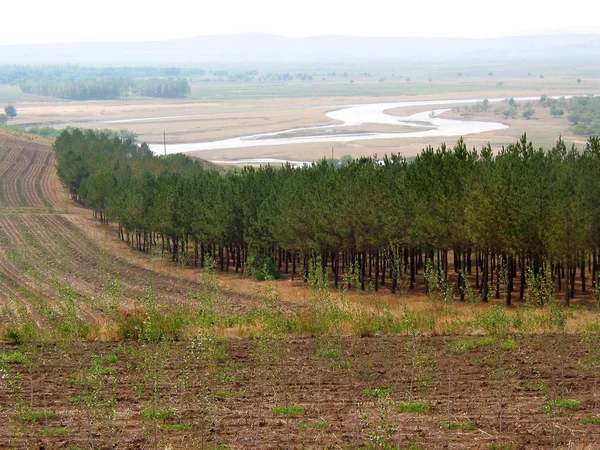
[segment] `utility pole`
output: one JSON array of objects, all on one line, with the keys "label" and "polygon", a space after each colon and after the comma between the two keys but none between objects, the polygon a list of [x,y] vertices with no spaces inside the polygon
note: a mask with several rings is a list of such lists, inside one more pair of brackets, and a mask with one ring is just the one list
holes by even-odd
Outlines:
[{"label": "utility pole", "polygon": [[331,152],[331,158],[333,162],[334,156],[334,148],[332,145]]},{"label": "utility pole", "polygon": [[167,153],[166,152],[166,129],[163,133],[164,152],[165,157]]}]

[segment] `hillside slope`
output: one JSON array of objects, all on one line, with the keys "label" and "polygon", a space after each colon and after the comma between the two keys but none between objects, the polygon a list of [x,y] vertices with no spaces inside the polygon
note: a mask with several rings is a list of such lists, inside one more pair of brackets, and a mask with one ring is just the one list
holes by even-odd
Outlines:
[{"label": "hillside slope", "polygon": [[[89,211],[72,203],[58,180],[50,141],[42,139],[0,131],[0,330],[31,320],[44,329],[51,329],[71,314],[84,319],[92,328],[91,338],[110,338],[111,321],[109,315],[111,308],[119,308],[121,314],[135,313],[145,299],[156,298],[159,307],[169,308],[194,301],[203,288],[199,282],[162,273],[132,262],[133,252],[125,252],[127,257],[114,256],[111,245],[117,244],[109,235],[112,231],[93,222]],[[249,307],[257,302],[252,297],[234,293],[224,293],[222,307],[237,310]]]}]

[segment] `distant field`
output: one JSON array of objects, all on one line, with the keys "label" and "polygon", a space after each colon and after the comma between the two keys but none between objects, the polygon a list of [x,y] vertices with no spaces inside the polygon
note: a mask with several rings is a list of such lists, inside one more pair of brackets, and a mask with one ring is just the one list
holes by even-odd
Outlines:
[{"label": "distant field", "polygon": [[398,82],[394,80],[387,82],[367,81],[353,82],[348,81],[342,82],[327,82],[323,81],[309,82],[267,83],[238,83],[234,84],[224,83],[195,83],[192,87],[192,97],[214,99],[257,99],[286,97],[293,98],[316,97],[355,97],[359,96],[378,97],[384,97],[404,95],[415,95],[454,92],[470,92],[483,90],[492,87],[477,81],[458,83],[435,83],[426,81],[414,82]]},{"label": "distant field", "polygon": [[[124,100],[98,101],[68,101],[22,94],[17,86],[0,86],[0,105],[14,102],[20,115],[9,123],[22,126],[42,126],[46,124],[60,128],[67,125],[116,130],[127,129],[137,134],[141,142],[162,143],[165,132],[168,144],[200,142],[334,123],[323,114],[336,106],[361,103],[472,98],[506,98],[517,96],[563,95],[584,95],[600,92],[600,78],[594,70],[595,64],[557,65],[553,62],[536,61],[512,62],[508,63],[448,63],[422,64],[416,63],[402,67],[363,67],[359,64],[341,66],[333,76],[329,68],[306,66],[296,67],[297,73],[311,74],[312,80],[296,80],[292,71],[290,81],[256,81],[238,82],[193,79],[191,83],[191,96],[184,99],[163,99],[134,97]],[[478,147],[489,142],[497,148],[514,140],[527,130],[536,144],[549,145],[560,135],[571,138],[566,120],[555,120],[540,110],[530,122],[520,118],[508,119],[489,111],[485,115],[453,116],[459,118],[508,123],[509,129],[466,137],[469,145]],[[315,160],[332,154],[332,145],[328,143],[314,143],[198,152],[199,157],[214,160],[229,160],[253,158],[279,158],[297,160]],[[333,144],[335,155],[369,156],[400,152],[407,156],[414,155],[428,145],[437,145],[442,141],[454,142],[456,137],[427,139],[384,139],[377,141],[358,140],[351,142]],[[418,113],[428,108],[410,108],[405,113]],[[259,74],[277,70],[271,67],[263,67]]]}]

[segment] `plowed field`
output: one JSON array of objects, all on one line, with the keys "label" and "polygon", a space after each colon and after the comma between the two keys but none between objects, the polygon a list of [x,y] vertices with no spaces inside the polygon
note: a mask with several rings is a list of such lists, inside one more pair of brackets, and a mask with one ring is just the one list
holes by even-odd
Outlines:
[{"label": "plowed field", "polygon": [[[585,354],[574,336],[549,335],[523,338],[518,336],[509,350],[487,342],[464,354],[451,354],[453,337],[418,338],[419,355],[427,355],[427,364],[419,363],[414,351],[414,337],[343,338],[330,342],[297,338],[284,341],[236,339],[222,342],[209,340],[148,346],[91,343],[65,347],[53,345],[29,349],[37,364],[10,364],[6,378],[20,379],[8,394],[0,390],[0,402],[4,407],[0,420],[0,448],[62,448],[71,445],[80,448],[313,448],[396,448],[399,442],[403,448],[510,448],[537,449],[560,448],[595,449],[600,435],[600,425],[583,423],[595,413],[595,378],[587,374],[580,363]],[[33,410],[52,412],[52,418],[23,422],[10,406],[18,397],[33,403]],[[400,404],[411,398],[424,402],[427,412],[398,412]],[[579,402],[574,408],[549,409],[549,401],[562,397]],[[292,416],[280,415],[276,407],[297,406]],[[68,430],[61,436],[44,436],[44,430]],[[147,418],[152,408],[163,413],[154,420]]]}]

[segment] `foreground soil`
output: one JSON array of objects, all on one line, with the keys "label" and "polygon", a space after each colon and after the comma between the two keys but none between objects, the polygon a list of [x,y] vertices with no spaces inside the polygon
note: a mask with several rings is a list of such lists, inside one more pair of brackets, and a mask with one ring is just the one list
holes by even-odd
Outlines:
[{"label": "foreground soil", "polygon": [[[183,343],[86,343],[20,347],[0,346],[2,354],[18,351],[30,361],[4,365],[0,396],[0,448],[266,448],[386,448],[383,443],[421,448],[594,448],[600,436],[600,424],[583,424],[582,419],[595,415],[596,402],[595,377],[586,372],[584,363],[586,355],[577,337],[565,335],[517,336],[509,345],[478,338],[468,338],[479,344],[463,353],[456,350],[460,337],[381,337],[322,339],[309,338],[216,340],[212,337]],[[36,411],[50,411],[52,417],[26,421],[15,410],[20,400]],[[424,402],[430,409],[424,413],[396,412],[399,404],[412,398]],[[574,409],[549,409],[547,400],[566,398],[580,402]],[[298,406],[294,416],[277,415],[275,406]],[[154,420],[146,418],[153,409],[164,413]]]}]

